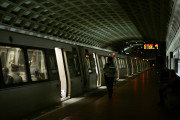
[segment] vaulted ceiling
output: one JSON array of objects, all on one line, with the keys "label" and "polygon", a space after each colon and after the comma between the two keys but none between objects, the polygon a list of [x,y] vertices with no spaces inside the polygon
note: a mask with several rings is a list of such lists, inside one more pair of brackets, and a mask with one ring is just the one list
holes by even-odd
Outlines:
[{"label": "vaulted ceiling", "polygon": [[76,42],[102,48],[110,48],[113,50],[120,52],[125,48],[131,45],[139,44],[141,45],[145,42],[156,42],[165,41],[167,30],[168,24],[170,17],[172,1],[170,0],[0,0],[0,29],[5,28],[4,26],[15,28],[14,32],[15,31],[22,30],[28,31],[33,35],[42,34],[40,35],[54,37],[68,41]]}]

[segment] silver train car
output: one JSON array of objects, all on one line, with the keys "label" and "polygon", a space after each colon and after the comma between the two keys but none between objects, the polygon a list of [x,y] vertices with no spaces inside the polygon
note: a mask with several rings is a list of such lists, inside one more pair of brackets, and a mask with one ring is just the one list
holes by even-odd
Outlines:
[{"label": "silver train car", "polygon": [[[98,87],[105,85],[104,74],[103,69],[107,61],[107,57],[112,53],[109,52],[92,48],[59,42],[37,37],[30,36],[12,32],[3,30],[0,30],[0,97],[0,110],[1,112],[0,119],[3,120],[19,119],[54,105],[58,104],[62,101],[76,96],[82,95]],[[149,69],[149,63],[139,59],[133,60],[135,59],[122,55],[116,54],[114,57],[114,62],[116,66],[117,73],[116,80],[118,80],[143,71]]]}]

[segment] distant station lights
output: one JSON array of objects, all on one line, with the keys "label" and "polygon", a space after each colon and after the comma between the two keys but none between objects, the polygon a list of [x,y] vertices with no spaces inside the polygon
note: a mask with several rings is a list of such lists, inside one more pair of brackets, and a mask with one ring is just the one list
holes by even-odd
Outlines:
[{"label": "distant station lights", "polygon": [[144,44],[144,49],[158,49],[158,44]]},{"label": "distant station lights", "polygon": [[109,56],[115,56],[115,53],[109,53]]},{"label": "distant station lights", "polygon": [[148,60],[142,59],[142,61],[147,61],[148,62],[150,60],[146,59]]}]

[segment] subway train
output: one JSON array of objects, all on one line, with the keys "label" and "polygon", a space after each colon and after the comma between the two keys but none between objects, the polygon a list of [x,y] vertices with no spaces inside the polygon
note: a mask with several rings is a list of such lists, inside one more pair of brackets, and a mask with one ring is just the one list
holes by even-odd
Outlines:
[{"label": "subway train", "polygon": [[132,76],[139,73],[149,69],[149,62],[141,59],[118,54],[112,55],[112,52],[107,50],[91,48],[89,47],[71,44],[28,35],[18,33],[4,30],[0,30],[0,97],[0,110],[1,112],[0,119],[3,120],[23,118],[24,117],[54,105],[58,104],[62,101],[77,96],[82,95],[88,92],[101,86],[105,85],[104,78],[103,69],[107,61],[108,56],[110,55],[114,57],[114,61],[116,68],[116,80]]}]

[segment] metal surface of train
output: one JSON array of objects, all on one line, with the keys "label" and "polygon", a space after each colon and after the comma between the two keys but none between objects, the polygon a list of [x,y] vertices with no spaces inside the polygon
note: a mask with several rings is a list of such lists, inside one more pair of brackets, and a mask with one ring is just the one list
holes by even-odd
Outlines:
[{"label": "metal surface of train", "polygon": [[[0,89],[0,110],[1,112],[0,119],[16,119],[36,112],[51,106],[57,104],[66,99],[80,95],[97,88],[105,84],[104,80],[103,69],[107,61],[107,58],[111,52],[105,51],[83,46],[79,46],[71,44],[63,43],[42,38],[35,37],[7,31],[0,30]],[[116,66],[116,79],[117,81],[122,78],[128,77],[143,71],[149,68],[149,63],[146,61],[141,59],[128,57],[123,55],[116,54],[114,57],[114,62]]]}]

